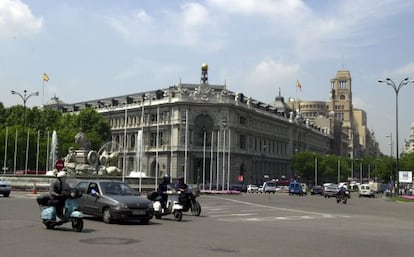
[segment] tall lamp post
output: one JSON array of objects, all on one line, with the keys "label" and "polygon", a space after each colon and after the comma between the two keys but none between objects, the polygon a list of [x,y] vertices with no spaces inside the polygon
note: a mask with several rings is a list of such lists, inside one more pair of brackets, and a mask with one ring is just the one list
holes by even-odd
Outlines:
[{"label": "tall lamp post", "polygon": [[[39,91],[35,92],[28,94],[27,95],[27,90],[25,90],[23,91],[23,95],[20,93],[16,91],[12,90],[11,93],[13,95],[17,95],[22,99],[23,103],[23,108],[24,106],[23,112],[24,110],[23,117],[24,121],[23,132],[25,131],[26,123],[26,104],[29,98],[33,96],[39,96]],[[25,161],[26,165],[25,169],[27,170],[28,152],[28,148],[26,145],[26,159]]]},{"label": "tall lamp post", "polygon": [[385,136],[388,138],[390,138],[390,151],[391,167],[391,176],[392,178],[393,170],[393,146],[392,133],[390,133],[390,135]]},{"label": "tall lamp post", "polygon": [[27,90],[22,91],[24,92],[23,95],[20,93],[16,91],[12,90],[10,94],[17,95],[22,99],[24,108],[24,112],[23,116],[24,120],[24,129],[26,125],[26,103],[30,97],[35,96],[39,96],[39,91],[35,92],[28,94],[27,95]]},{"label": "tall lamp post", "polygon": [[396,172],[395,176],[396,186],[396,192],[398,195],[399,191],[399,147],[398,126],[398,94],[401,88],[406,85],[410,83],[414,82],[413,80],[409,80],[409,78],[407,77],[401,81],[398,86],[394,83],[394,81],[389,78],[387,78],[384,80],[378,80],[379,83],[384,83],[387,85],[392,87],[395,92],[396,100],[396,128]]}]

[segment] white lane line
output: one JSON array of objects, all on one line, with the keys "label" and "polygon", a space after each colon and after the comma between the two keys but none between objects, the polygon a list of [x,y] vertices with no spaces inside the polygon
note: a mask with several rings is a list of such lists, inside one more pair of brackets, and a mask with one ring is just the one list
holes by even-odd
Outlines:
[{"label": "white lane line", "polygon": [[234,202],[243,204],[248,205],[265,208],[277,210],[293,212],[306,214],[315,215],[319,215],[324,217],[328,217],[332,215],[331,214],[325,213],[321,213],[317,212],[307,211],[295,209],[285,208],[270,206],[259,204],[252,203],[243,201],[225,198],[214,196],[208,195],[210,196],[205,196],[211,198],[212,198]]},{"label": "white lane line", "polygon": [[[226,222],[262,222],[281,221],[290,221],[309,220],[326,219],[338,218],[339,216],[330,215],[322,216],[311,216],[305,215],[303,216],[286,216],[266,217],[257,217],[237,218],[224,218],[218,219],[218,220]],[[350,218],[350,216],[342,216],[342,218]]]},{"label": "white lane line", "polygon": [[227,213],[225,214],[219,214],[213,215],[209,215],[209,217],[217,218],[218,217],[234,217],[239,216],[237,217],[246,216],[250,216],[256,214],[254,213],[235,214]]}]

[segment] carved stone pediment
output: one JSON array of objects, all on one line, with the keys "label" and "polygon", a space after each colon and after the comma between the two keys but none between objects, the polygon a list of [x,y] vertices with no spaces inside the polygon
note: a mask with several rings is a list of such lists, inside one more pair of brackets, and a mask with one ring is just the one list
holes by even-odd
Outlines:
[{"label": "carved stone pediment", "polygon": [[212,88],[206,83],[202,83],[197,89],[196,95],[200,97],[202,100],[207,101],[211,96],[212,92]]}]

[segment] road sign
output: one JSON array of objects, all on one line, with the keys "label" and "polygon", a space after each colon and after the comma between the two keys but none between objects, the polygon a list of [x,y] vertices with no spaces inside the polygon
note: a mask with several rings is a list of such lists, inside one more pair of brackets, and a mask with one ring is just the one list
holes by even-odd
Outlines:
[{"label": "road sign", "polygon": [[60,159],[58,160],[57,160],[55,164],[55,168],[59,171],[61,171],[64,167],[64,160]]}]

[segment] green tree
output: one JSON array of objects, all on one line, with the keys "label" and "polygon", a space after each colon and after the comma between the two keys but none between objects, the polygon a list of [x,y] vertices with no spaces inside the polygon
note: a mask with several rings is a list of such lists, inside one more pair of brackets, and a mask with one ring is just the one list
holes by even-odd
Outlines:
[{"label": "green tree", "polygon": [[[80,128],[85,132],[91,142],[92,148],[97,150],[102,144],[110,139],[111,135],[109,123],[98,113],[92,109],[87,109],[83,110],[78,114],[67,114],[63,115],[60,111],[52,109],[40,109],[36,107],[24,109],[20,104],[6,109],[1,102],[0,105],[0,144],[0,165],[4,166],[4,152],[6,155],[6,165],[11,172],[14,168],[14,155],[16,151],[16,170],[25,169],[26,149],[28,149],[28,169],[33,170],[37,167],[41,170],[45,170],[47,166],[47,159],[50,141],[53,130],[57,132],[59,144],[59,158],[63,158],[67,154],[70,147],[77,147],[74,139]],[[26,126],[23,132],[24,120],[24,113],[26,116]],[[29,147],[27,148],[27,135],[29,131]],[[17,132],[17,141],[16,138],[16,130]],[[17,152],[15,147],[17,144]]]}]

